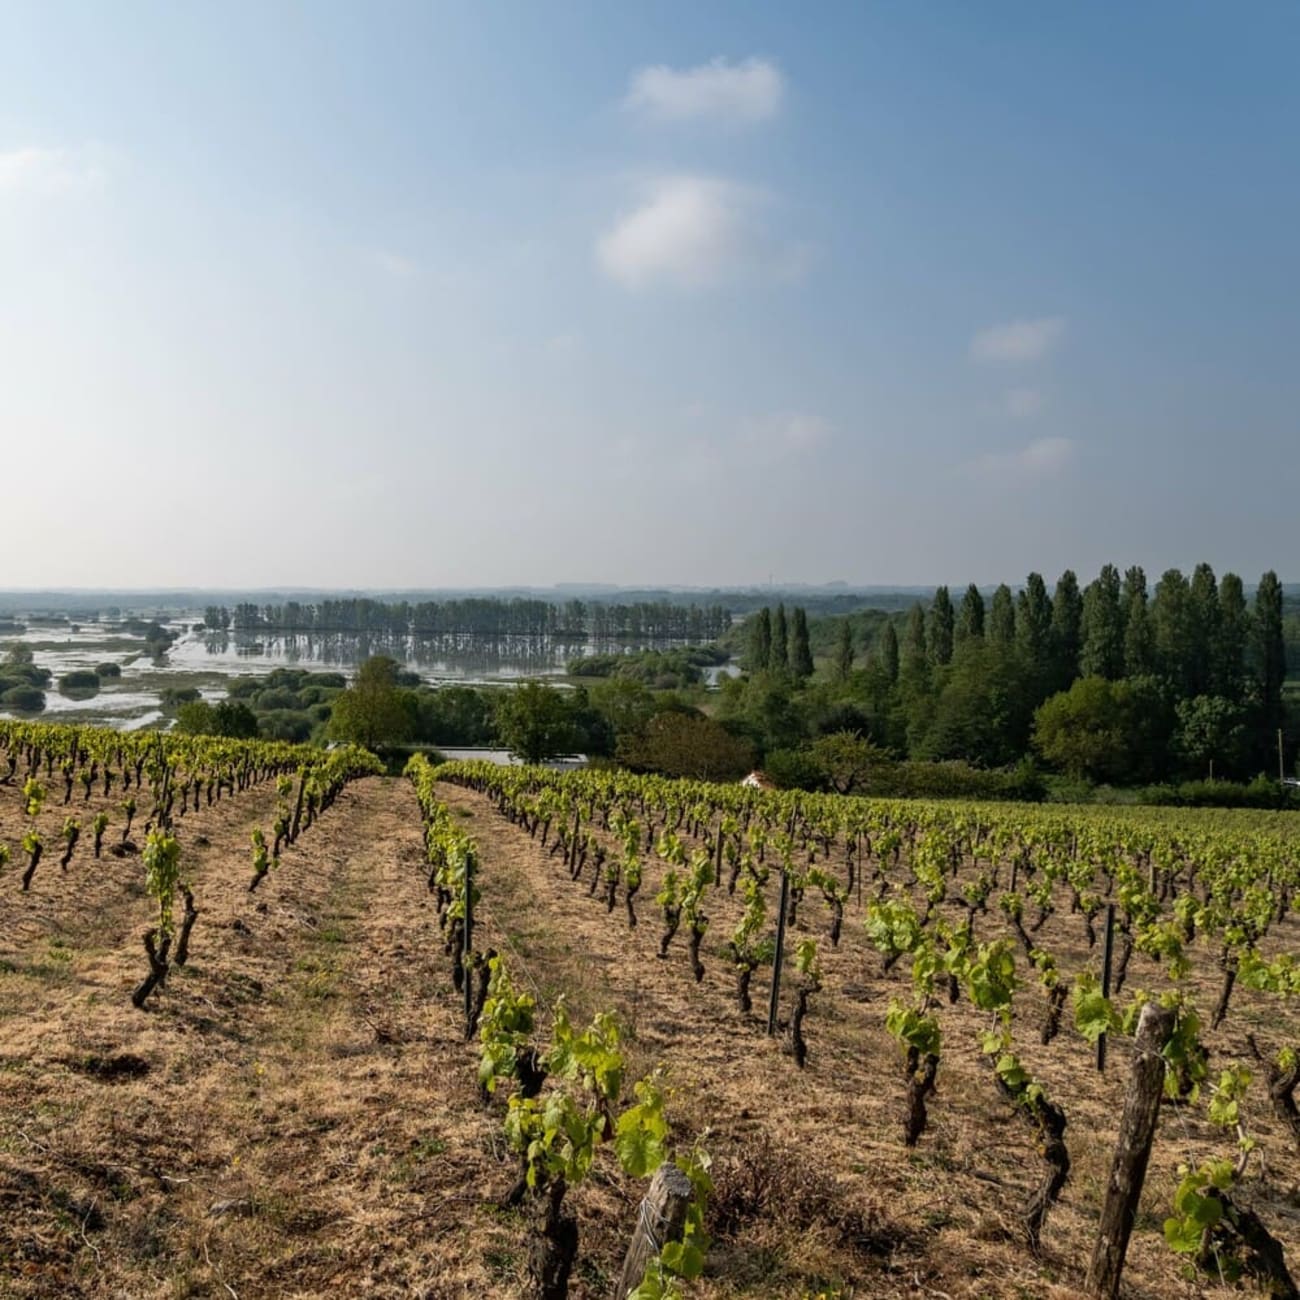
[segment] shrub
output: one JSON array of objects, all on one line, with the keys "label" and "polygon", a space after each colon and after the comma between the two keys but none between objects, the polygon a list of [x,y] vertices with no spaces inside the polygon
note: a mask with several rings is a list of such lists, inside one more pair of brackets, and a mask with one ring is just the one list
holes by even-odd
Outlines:
[{"label": "shrub", "polygon": [[166,687],[160,693],[160,701],[163,709],[173,709],[188,703],[192,703],[201,699],[199,689],[192,687]]},{"label": "shrub", "polygon": [[45,708],[45,693],[35,686],[25,685],[11,686],[0,698],[0,703],[4,708],[20,712],[39,712]]},{"label": "shrub", "polygon": [[61,676],[58,683],[60,692],[66,693],[79,692],[97,692],[100,686],[100,678],[94,670],[75,670]]},{"label": "shrub", "polygon": [[258,719],[260,733],[263,738],[298,743],[307,742],[311,737],[314,726],[308,714],[286,709],[262,713]]},{"label": "shrub", "polygon": [[120,678],[121,674],[121,666],[113,662],[106,662],[97,666],[96,672],[100,678]]}]

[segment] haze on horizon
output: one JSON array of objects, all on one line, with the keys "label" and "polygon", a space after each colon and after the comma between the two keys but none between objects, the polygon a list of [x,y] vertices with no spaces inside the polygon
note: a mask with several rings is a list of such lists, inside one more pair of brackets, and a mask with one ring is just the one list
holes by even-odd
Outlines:
[{"label": "haze on horizon", "polygon": [[1300,464],[1300,171],[1295,164],[1297,10],[1289,5],[897,6],[682,5],[590,9],[528,5],[102,4],[17,0],[0,15],[0,417],[8,544],[0,587],[406,589],[592,582],[703,587],[841,579],[854,585],[990,582],[1127,564],[1289,572]]}]

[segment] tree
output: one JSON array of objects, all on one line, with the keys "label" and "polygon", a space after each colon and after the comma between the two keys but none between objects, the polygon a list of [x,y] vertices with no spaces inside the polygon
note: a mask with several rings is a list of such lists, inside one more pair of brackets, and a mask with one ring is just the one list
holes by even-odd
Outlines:
[{"label": "tree", "polygon": [[773,623],[772,632],[771,653],[769,667],[772,671],[781,672],[790,670],[789,642],[787,618],[783,602],[779,603]]},{"label": "tree", "polygon": [[1186,696],[1194,693],[1194,652],[1195,632],[1189,582],[1179,569],[1165,570],[1156,586],[1151,603],[1151,615],[1157,671],[1173,684],[1176,694]]},{"label": "tree", "polygon": [[900,653],[897,633],[892,621],[886,621],[880,632],[878,642],[878,652],[881,668],[886,680],[892,685],[898,681],[900,665]]},{"label": "tree", "polygon": [[1072,570],[1066,570],[1058,580],[1052,601],[1052,656],[1056,689],[1066,689],[1078,675],[1081,650],[1083,602],[1076,576]]},{"label": "tree", "polygon": [[1286,661],[1283,616],[1283,592],[1276,573],[1271,570],[1262,575],[1256,591],[1254,606],[1252,660],[1261,708],[1261,719],[1265,733],[1260,749],[1266,751],[1271,747],[1274,731],[1282,725],[1283,711],[1282,695],[1286,669]]},{"label": "tree", "polygon": [[1124,676],[1124,621],[1121,603],[1121,578],[1115,566],[1106,563],[1098,576],[1084,591],[1082,614],[1082,640],[1079,671],[1082,676],[1099,676],[1112,681]]},{"label": "tree", "polygon": [[1219,589],[1219,621],[1212,652],[1213,681],[1215,693],[1229,699],[1239,701],[1243,696],[1246,650],[1249,634],[1250,618],[1244,595],[1242,579],[1234,573],[1224,573]]},{"label": "tree", "polygon": [[909,732],[914,757],[929,760],[963,759],[982,766],[1001,766],[1022,756],[1028,739],[1029,722],[1034,701],[1019,654],[1013,646],[1003,646],[984,641],[971,641],[964,646],[945,678],[936,697],[932,692],[926,701],[912,701]]},{"label": "tree", "polygon": [[1243,710],[1231,700],[1215,696],[1202,695],[1178,701],[1175,709],[1178,723],[1176,743],[1179,751],[1197,775],[1206,775],[1216,763],[1219,775],[1231,774],[1239,769],[1243,759],[1246,730]]},{"label": "tree", "polygon": [[772,653],[772,632],[771,613],[769,607],[763,607],[755,620],[751,635],[749,658],[749,666],[754,671],[767,671],[771,665]]},{"label": "tree", "polygon": [[912,677],[924,674],[927,661],[927,644],[925,612],[919,602],[914,604],[909,611],[907,627],[903,645],[902,670]]},{"label": "tree", "polygon": [[1016,638],[1029,670],[1040,675],[1048,665],[1050,657],[1052,620],[1053,612],[1052,603],[1041,575],[1036,573],[1030,573],[1018,598],[1016,608]]},{"label": "tree", "polygon": [[1190,633],[1187,693],[1194,696],[1206,694],[1213,689],[1215,676],[1215,655],[1221,623],[1220,595],[1217,581],[1212,566],[1202,562],[1195,567],[1191,582],[1189,597]]},{"label": "tree", "polygon": [[855,655],[853,632],[851,621],[847,616],[840,624],[835,658],[837,678],[841,681],[847,681],[852,671]]},{"label": "tree", "polygon": [[561,690],[531,679],[501,692],[498,698],[496,712],[497,732],[502,742],[514,756],[526,763],[537,764],[557,755],[569,752],[573,745],[573,725],[569,701]]},{"label": "tree", "polygon": [[1033,742],[1036,749],[1048,762],[1074,777],[1098,780],[1117,780],[1124,776],[1128,722],[1124,685],[1097,676],[1076,679],[1069,690],[1055,694],[1042,704],[1034,715]]},{"label": "tree", "polygon": [[1155,638],[1149,609],[1146,576],[1141,566],[1132,566],[1126,571],[1121,598],[1121,603],[1125,613],[1124,663],[1126,677],[1149,676],[1156,671]]},{"label": "tree", "polygon": [[1005,646],[1011,645],[1015,638],[1015,609],[1012,594],[1009,587],[1005,583],[999,585],[995,591],[992,600],[989,619],[989,637],[994,643]]},{"label": "tree", "polygon": [[891,762],[886,752],[855,732],[841,731],[818,738],[810,747],[810,754],[823,780],[835,793],[846,795],[865,788],[874,769],[890,766]]},{"label": "tree", "polygon": [[672,712],[658,715],[648,723],[643,734],[620,738],[617,751],[619,760],[634,770],[658,772],[669,776],[708,780],[734,780],[753,768],[754,750],[748,742],[732,734],[717,721],[695,714]]},{"label": "tree", "polygon": [[955,637],[956,643],[960,645],[968,641],[983,639],[985,630],[985,602],[977,586],[973,583],[967,587],[957,618]]},{"label": "tree", "polygon": [[936,590],[929,614],[927,638],[930,657],[934,665],[943,666],[951,661],[954,643],[954,612],[948,588],[940,585]]},{"label": "tree", "polygon": [[796,678],[803,681],[812,676],[814,669],[806,612],[803,607],[795,607],[793,614],[793,633],[791,649],[791,668]]},{"label": "tree", "polygon": [[364,661],[358,668],[352,685],[333,699],[329,730],[336,739],[370,748],[398,743],[408,738],[411,730],[411,713],[397,684],[401,669],[397,662],[388,656],[376,655]]}]

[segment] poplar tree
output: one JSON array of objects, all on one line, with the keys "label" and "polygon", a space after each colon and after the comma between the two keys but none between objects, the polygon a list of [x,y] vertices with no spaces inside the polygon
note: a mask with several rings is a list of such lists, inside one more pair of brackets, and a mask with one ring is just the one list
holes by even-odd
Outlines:
[{"label": "poplar tree", "polygon": [[909,611],[907,627],[903,645],[902,668],[910,674],[916,674],[924,671],[927,663],[927,647],[925,611],[919,602],[914,604]]},{"label": "poplar tree", "polygon": [[803,607],[796,607],[793,612],[793,634],[791,650],[791,666],[794,674],[801,682],[812,676],[814,669],[806,612]]},{"label": "poplar tree", "polygon": [[931,662],[940,666],[948,664],[952,659],[954,639],[954,612],[947,586],[939,586],[936,591],[929,615],[928,638],[928,649]]},{"label": "poplar tree", "polygon": [[769,607],[764,607],[760,612],[753,626],[750,652],[751,668],[755,671],[767,671],[771,664],[772,638],[771,613]]},{"label": "poplar tree", "polygon": [[1250,618],[1241,578],[1233,573],[1225,573],[1219,585],[1219,619],[1212,657],[1214,693],[1234,701],[1241,701],[1245,676],[1245,654],[1249,634]]},{"label": "poplar tree", "polygon": [[1190,697],[1195,693],[1192,687],[1194,629],[1193,624],[1190,588],[1187,578],[1175,567],[1163,573],[1155,588],[1150,606],[1156,665],[1159,673],[1173,683],[1176,695]]},{"label": "poplar tree", "polygon": [[892,621],[886,621],[879,635],[878,642],[878,651],[882,670],[886,679],[891,685],[897,682],[900,670],[900,648],[896,630]]},{"label": "poplar tree", "polygon": [[846,617],[840,625],[835,658],[837,675],[840,681],[846,681],[851,674],[855,657],[855,651],[852,625],[850,619]]},{"label": "poplar tree", "polygon": [[1084,591],[1083,599],[1080,674],[1084,676],[1097,676],[1116,681],[1124,675],[1124,621],[1121,603],[1121,578],[1115,566],[1106,563],[1098,576]]},{"label": "poplar tree", "polygon": [[1081,649],[1083,602],[1075,572],[1067,569],[1058,580],[1052,602],[1052,654],[1055,677],[1054,686],[1059,690],[1067,689],[1079,674],[1079,665]]},{"label": "poplar tree", "polygon": [[788,629],[786,613],[783,602],[778,605],[772,629],[770,667],[774,672],[788,671],[790,667]]},{"label": "poplar tree", "polygon": [[1051,644],[1052,618],[1052,603],[1041,575],[1035,572],[1029,574],[1025,586],[1017,599],[1015,624],[1016,637],[1031,671],[1041,673],[1049,663]]},{"label": "poplar tree", "polygon": [[1213,693],[1215,681],[1214,660],[1221,616],[1219,587],[1212,567],[1204,562],[1196,566],[1190,585],[1188,664],[1187,668],[1188,694],[1193,697]]},{"label": "poplar tree", "polygon": [[971,583],[966,590],[958,614],[956,628],[956,643],[961,644],[971,640],[983,640],[985,628],[985,604],[982,596],[976,585]]},{"label": "poplar tree", "polygon": [[1126,571],[1121,598],[1126,617],[1124,648],[1125,675],[1129,677],[1147,676],[1155,672],[1155,654],[1154,635],[1149,608],[1146,577],[1142,566],[1132,566]]},{"label": "poplar tree", "polygon": [[998,586],[992,599],[989,620],[989,638],[993,643],[1004,646],[1012,644],[1015,638],[1015,609],[1010,589],[1005,583]]},{"label": "poplar tree", "polygon": [[1283,592],[1276,573],[1271,570],[1262,575],[1255,594],[1253,626],[1253,665],[1261,706],[1261,719],[1267,734],[1263,738],[1263,752],[1270,752],[1273,734],[1282,723],[1282,692],[1286,669],[1283,618]]}]

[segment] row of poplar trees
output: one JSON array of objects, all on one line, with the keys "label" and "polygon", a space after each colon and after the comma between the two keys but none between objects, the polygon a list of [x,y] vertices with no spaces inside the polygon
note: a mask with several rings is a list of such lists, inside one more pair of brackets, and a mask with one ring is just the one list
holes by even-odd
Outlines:
[{"label": "row of poplar trees", "polygon": [[1179,569],[1166,570],[1151,592],[1143,568],[1134,565],[1123,574],[1109,564],[1082,591],[1074,573],[1066,570],[1050,594],[1042,576],[1032,572],[1017,595],[1002,584],[988,601],[972,583],[955,606],[948,587],[938,587],[928,609],[918,602],[909,610],[900,636],[893,620],[884,624],[870,655],[876,669],[887,681],[916,689],[928,680],[939,686],[949,665],[959,665],[966,645],[1013,651],[1031,709],[1082,678],[1160,681],[1174,701],[1213,697],[1243,706],[1254,724],[1256,754],[1266,753],[1285,716],[1283,689],[1286,672],[1282,587],[1275,572],[1264,573],[1250,601],[1239,576],[1227,572],[1218,580],[1210,564],[1198,564],[1189,580]]},{"label": "row of poplar trees", "polygon": [[754,622],[748,656],[750,670],[783,673],[799,680],[805,680],[812,676],[814,668],[806,612],[802,607],[795,607],[788,620],[784,604],[779,603],[774,614],[770,607],[763,607]]}]

